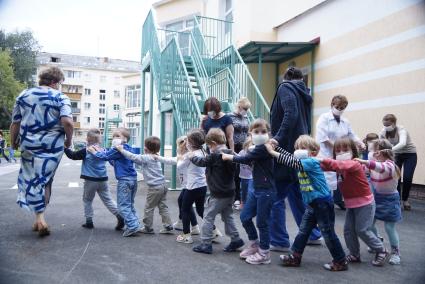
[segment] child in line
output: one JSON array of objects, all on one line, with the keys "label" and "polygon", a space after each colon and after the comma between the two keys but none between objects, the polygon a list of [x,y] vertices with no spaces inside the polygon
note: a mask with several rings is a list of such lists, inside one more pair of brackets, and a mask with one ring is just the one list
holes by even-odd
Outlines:
[{"label": "child in line", "polygon": [[[180,182],[180,185],[182,189],[179,195],[178,200],[179,213],[178,220],[173,225],[174,230],[183,231],[182,214],[182,204],[183,198],[188,189],[186,185],[187,181],[187,167],[190,161],[187,154],[188,152],[186,145],[187,140],[187,136],[183,136],[176,139],[177,149],[177,157],[163,157],[158,155],[154,155],[155,159],[164,164],[171,165],[176,165],[177,171],[177,176]],[[191,235],[199,235],[200,232],[195,213],[192,206],[191,208],[190,216],[191,230]]]},{"label": "child in line", "polygon": [[[247,196],[249,191],[253,190],[252,169],[251,165],[239,164],[240,169],[239,173],[240,183],[240,194],[241,194],[240,198],[241,200],[240,209],[243,209],[243,207],[246,202]],[[252,143],[250,136],[249,135],[243,145],[243,149],[237,154],[240,155],[244,155],[248,152],[250,147],[253,146]]]},{"label": "child in line", "polygon": [[265,145],[271,155],[277,158],[277,162],[298,170],[298,174],[300,189],[306,208],[298,233],[291,248],[292,253],[280,256],[284,266],[298,267],[301,263],[302,255],[307,244],[312,230],[318,225],[329,251],[334,259],[331,262],[324,265],[324,268],[331,271],[343,271],[348,269],[348,267],[345,254],[334,228],[335,220],[334,206],[332,196],[327,184],[323,171],[320,166],[320,162],[315,158],[319,152],[320,148],[319,144],[311,137],[307,135],[301,135],[295,142],[295,151],[293,155],[282,148],[278,147],[274,150],[270,143]]},{"label": "child in line", "polygon": [[386,139],[374,140],[373,144],[369,145],[369,149],[372,149],[373,159],[367,160],[356,159],[369,170],[371,182],[375,190],[374,195],[376,204],[375,217],[373,224],[371,228],[377,237],[379,235],[375,225],[376,220],[384,221],[385,230],[388,236],[392,250],[389,262],[391,264],[396,265],[400,264],[399,243],[399,236],[395,226],[402,218],[401,214],[400,199],[397,189],[398,180],[400,176],[400,171],[394,162],[394,155],[392,151],[392,144]]},{"label": "child in line", "polygon": [[360,255],[360,246],[358,238],[362,239],[368,246],[376,252],[375,259],[371,262],[375,266],[384,266],[388,253],[381,240],[374,234],[370,228],[373,223],[375,208],[375,204],[373,196],[364,172],[363,167],[358,161],[352,160],[359,157],[357,146],[354,141],[348,138],[342,138],[336,140],[334,144],[333,155],[334,159],[322,159],[321,166],[324,171],[336,171],[341,188],[341,192],[344,198],[347,209],[346,217],[344,227],[344,233],[345,241],[350,253],[347,257],[347,261],[355,263],[361,262]]},{"label": "child in line", "polygon": [[[248,193],[247,199],[240,216],[242,224],[248,234],[249,242],[248,246],[240,253],[240,257],[244,259],[250,264],[267,264],[271,263],[270,248],[270,231],[269,222],[271,209],[276,197],[276,191],[275,182],[273,176],[273,157],[269,154],[265,145],[269,139],[270,125],[263,119],[257,119],[250,125],[250,134],[255,147],[244,155],[236,156],[226,154],[222,154],[223,160],[229,160],[238,163],[249,164],[253,164],[253,176],[254,190]],[[259,241],[257,230],[252,220],[256,216],[256,221],[259,232]]]},{"label": "child in line", "polygon": [[145,139],[144,144],[144,154],[134,154],[126,150],[122,145],[116,146],[116,149],[128,159],[142,166],[142,173],[148,186],[143,221],[144,226],[141,230],[142,233],[149,234],[154,234],[153,225],[154,210],[157,206],[162,220],[163,229],[158,233],[163,234],[172,233],[173,231],[172,223],[166,202],[166,198],[168,190],[162,170],[161,163],[154,158],[153,155],[157,155],[160,149],[160,138],[152,136]]},{"label": "child in line", "polygon": [[193,251],[201,253],[212,254],[212,241],[215,237],[214,226],[215,217],[220,214],[225,226],[225,234],[231,238],[231,243],[224,248],[224,252],[233,252],[243,246],[244,242],[239,236],[233,217],[233,209],[232,209],[235,192],[235,184],[234,177],[236,169],[234,164],[229,161],[223,161],[221,157],[222,153],[230,154],[233,152],[226,147],[226,138],[224,132],[218,128],[211,128],[207,134],[205,140],[206,144],[210,150],[210,154],[204,157],[199,156],[189,155],[191,162],[200,167],[206,167],[206,179],[211,196],[208,200],[208,205],[201,231],[201,237],[202,243],[194,247]]},{"label": "child in line", "polygon": [[362,153],[362,159],[364,160],[368,160],[373,159],[373,144],[374,140],[376,140],[380,137],[375,133],[368,133],[364,139],[363,138],[363,142],[365,145],[365,149]]},{"label": "child in line", "polygon": [[[124,219],[119,214],[116,202],[112,199],[110,191],[108,187],[108,179],[105,161],[99,159],[89,152],[88,152],[86,146],[80,150],[74,151],[68,148],[65,148],[64,152],[69,159],[76,160],[82,160],[81,173],[80,178],[84,179],[84,190],[83,194],[84,212],[86,222],[81,226],[88,229],[94,228],[93,221],[93,207],[92,205],[96,192],[105,206],[117,219],[116,230],[121,230],[124,226]],[[99,129],[93,128],[88,131],[86,139],[87,143],[87,147],[95,146],[99,146],[101,138],[101,133]]]},{"label": "child in line", "polygon": [[[202,219],[204,216],[204,206],[207,187],[205,172],[205,167],[199,167],[190,161],[187,166],[187,180],[186,184],[187,190],[184,194],[182,200],[182,213],[183,233],[177,236],[176,241],[180,243],[184,243],[189,244],[193,243],[190,227],[191,220],[193,220],[193,215],[191,215],[193,208],[193,204],[195,203],[197,213]],[[203,149],[203,145],[205,142],[205,136],[203,131],[199,129],[194,129],[187,135],[187,149],[196,157],[205,157],[205,152]]]},{"label": "child in line", "polygon": [[[127,159],[119,152],[114,148],[104,151],[102,151],[99,147],[91,146],[87,150],[100,159],[108,161],[113,165],[116,178],[118,180],[117,187],[117,200],[119,212],[124,219],[126,229],[123,233],[123,237],[135,236],[140,228],[140,223],[134,205],[134,201],[137,190],[137,174],[134,168],[133,162]],[[128,129],[120,127],[114,130],[113,135],[112,146],[117,146],[123,144],[124,149],[130,151],[134,150],[126,143],[130,138],[130,133]]]}]

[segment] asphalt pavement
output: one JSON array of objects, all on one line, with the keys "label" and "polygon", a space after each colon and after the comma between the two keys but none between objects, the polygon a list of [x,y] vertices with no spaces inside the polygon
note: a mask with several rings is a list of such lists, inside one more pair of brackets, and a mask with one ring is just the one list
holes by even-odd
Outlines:
[{"label": "asphalt pavement", "polygon": [[[34,219],[32,214],[18,207],[16,203],[16,182],[19,165],[7,164],[3,160],[0,166],[0,283],[211,283],[385,283],[425,283],[425,201],[412,201],[413,211],[403,213],[404,220],[398,225],[402,264],[398,266],[373,267],[370,262],[374,257],[366,251],[366,246],[362,243],[362,263],[350,265],[349,270],[344,272],[327,272],[321,266],[332,259],[325,246],[308,246],[305,251],[301,268],[283,268],[279,260],[279,253],[272,252],[272,263],[268,265],[252,266],[239,259],[238,253],[226,253],[221,250],[230,240],[226,237],[222,237],[213,245],[214,252],[211,256],[192,252],[192,245],[176,243],[174,235],[144,235],[128,238],[121,237],[122,233],[114,230],[116,220],[103,205],[97,196],[94,202],[94,221],[95,229],[90,230],[80,227],[84,220],[82,198],[83,181],[79,179],[81,162],[70,160],[64,157],[56,174],[51,202],[46,212],[46,217],[51,229],[51,235],[41,239],[30,229]],[[140,181],[135,204],[141,219],[145,200],[145,183]],[[169,192],[168,203],[173,219],[177,218],[177,199],[179,192]],[[345,248],[342,231],[344,219],[344,212],[336,209],[336,230]],[[296,236],[297,229],[290,212],[287,221],[291,240]],[[116,183],[112,168],[109,168],[110,185],[114,198],[116,197]],[[246,242],[247,237],[239,221],[239,212],[235,212],[239,232]],[[161,227],[159,215],[156,210],[155,215],[154,228],[157,233]],[[224,232],[221,218],[216,218],[216,226]],[[382,235],[387,239],[381,222],[378,227]],[[199,242],[199,236],[194,236],[195,244]],[[385,244],[390,247],[386,239]]]}]

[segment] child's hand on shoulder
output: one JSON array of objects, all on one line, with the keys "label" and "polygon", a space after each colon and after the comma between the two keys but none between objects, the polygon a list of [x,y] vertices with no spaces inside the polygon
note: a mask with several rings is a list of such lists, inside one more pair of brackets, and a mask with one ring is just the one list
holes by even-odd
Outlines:
[{"label": "child's hand on shoulder", "polygon": [[159,155],[157,154],[151,154],[151,157],[155,160],[157,161],[159,157]]},{"label": "child's hand on shoulder", "polygon": [[324,158],[318,157],[311,157],[321,163],[322,162],[324,161]]},{"label": "child's hand on shoulder", "polygon": [[274,145],[269,141],[268,143],[264,144],[268,152],[271,153],[273,152],[276,146]]},{"label": "child's hand on shoulder", "polygon": [[115,149],[120,152],[122,152],[124,149],[123,145],[118,145],[114,147],[116,148]]},{"label": "child's hand on shoulder", "polygon": [[185,155],[190,159],[193,158],[195,156],[194,152],[189,152]]},{"label": "child's hand on shoulder", "polygon": [[368,162],[368,161],[358,158],[353,159],[361,164],[367,164]]},{"label": "child's hand on shoulder", "polygon": [[89,146],[87,149],[87,151],[93,154],[95,154],[97,151],[95,147],[93,146]]},{"label": "child's hand on shoulder", "polygon": [[222,160],[225,161],[232,161],[233,159],[233,155],[223,153],[222,156]]}]

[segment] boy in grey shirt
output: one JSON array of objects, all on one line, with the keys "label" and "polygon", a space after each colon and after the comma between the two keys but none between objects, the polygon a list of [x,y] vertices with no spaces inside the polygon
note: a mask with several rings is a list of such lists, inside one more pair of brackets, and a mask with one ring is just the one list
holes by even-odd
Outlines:
[{"label": "boy in grey shirt", "polygon": [[123,149],[121,145],[115,148],[122,153],[126,158],[142,166],[142,172],[148,187],[143,219],[144,227],[139,231],[148,234],[153,234],[154,232],[152,227],[153,223],[153,216],[155,208],[158,207],[160,215],[162,219],[163,229],[159,230],[161,234],[173,233],[173,228],[172,223],[166,202],[166,197],[168,190],[165,184],[165,178],[162,172],[161,163],[155,159],[153,155],[157,155],[160,149],[160,138],[152,136],[145,139],[144,144],[144,150],[145,154],[134,154]]}]

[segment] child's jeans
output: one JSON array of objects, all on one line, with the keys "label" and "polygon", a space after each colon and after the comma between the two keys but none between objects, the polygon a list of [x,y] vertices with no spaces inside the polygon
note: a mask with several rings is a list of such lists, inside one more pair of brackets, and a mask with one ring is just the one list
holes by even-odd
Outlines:
[{"label": "child's jeans", "polygon": [[183,197],[182,204],[182,217],[183,229],[183,233],[186,234],[190,233],[191,215],[193,208],[193,203],[195,203],[197,213],[202,219],[204,212],[204,206],[207,187],[203,187],[192,189],[186,191]]},{"label": "child's jeans", "polygon": [[251,179],[245,179],[241,178],[240,181],[240,199],[243,204],[247,203],[246,202],[247,196],[249,191],[253,190],[253,180]]},{"label": "child's jeans", "polygon": [[[187,192],[188,190],[184,188],[180,193],[179,197],[178,198],[179,216],[179,220],[182,220],[182,205],[184,196]],[[190,216],[190,222],[192,227],[198,225],[195,213],[193,209],[193,207],[191,207]]]},{"label": "child's jeans", "polygon": [[257,230],[252,220],[256,215],[256,219],[257,227],[259,232],[260,240],[260,249],[265,250],[269,250],[270,242],[270,237],[269,226],[271,209],[275,200],[276,196],[276,192],[273,188],[263,189],[255,189],[248,192],[247,200],[241,212],[240,217],[242,224],[245,229],[248,236],[249,240],[253,241],[258,239]]},{"label": "child's jeans", "polygon": [[95,194],[97,192],[102,202],[113,215],[118,215],[118,210],[116,202],[112,198],[109,190],[107,181],[98,181],[84,180],[84,191],[83,195],[84,211],[86,218],[93,218],[93,207],[92,205]]},{"label": "child's jeans", "polygon": [[[399,236],[397,231],[395,227],[396,226],[396,222],[389,222],[385,221],[384,223],[384,227],[389,239],[389,242],[392,248],[399,248]],[[371,228],[372,232],[377,236],[378,236],[378,232],[376,226],[375,227],[376,220],[377,219],[375,219]]]},{"label": "child's jeans", "polygon": [[154,187],[148,187],[145,206],[144,213],[143,224],[148,228],[152,228],[155,208],[158,207],[160,216],[161,216],[163,226],[166,227],[171,226],[172,224],[170,216],[166,202],[166,196],[169,189],[164,185]]},{"label": "child's jeans", "polygon": [[339,262],[345,259],[345,254],[339,239],[334,230],[335,219],[334,206],[332,201],[320,200],[315,199],[309,206],[307,206],[300,225],[298,233],[291,248],[293,252],[301,254],[303,253],[309,239],[310,234],[317,224],[328,248],[335,262]]},{"label": "child's jeans", "polygon": [[117,189],[117,199],[118,207],[120,214],[125,220],[125,224],[129,230],[136,230],[140,227],[140,223],[134,206],[134,202],[135,196],[137,192],[137,182],[136,178],[130,177],[125,177],[127,178],[122,178],[118,180]]},{"label": "child's jeans", "polygon": [[375,204],[374,202],[371,204],[356,208],[347,208],[346,217],[344,227],[344,236],[347,247],[352,255],[359,256],[360,254],[360,246],[359,242],[358,237],[372,249],[379,253],[383,252],[385,249],[380,239],[372,232],[371,227],[373,223],[375,211]]}]

